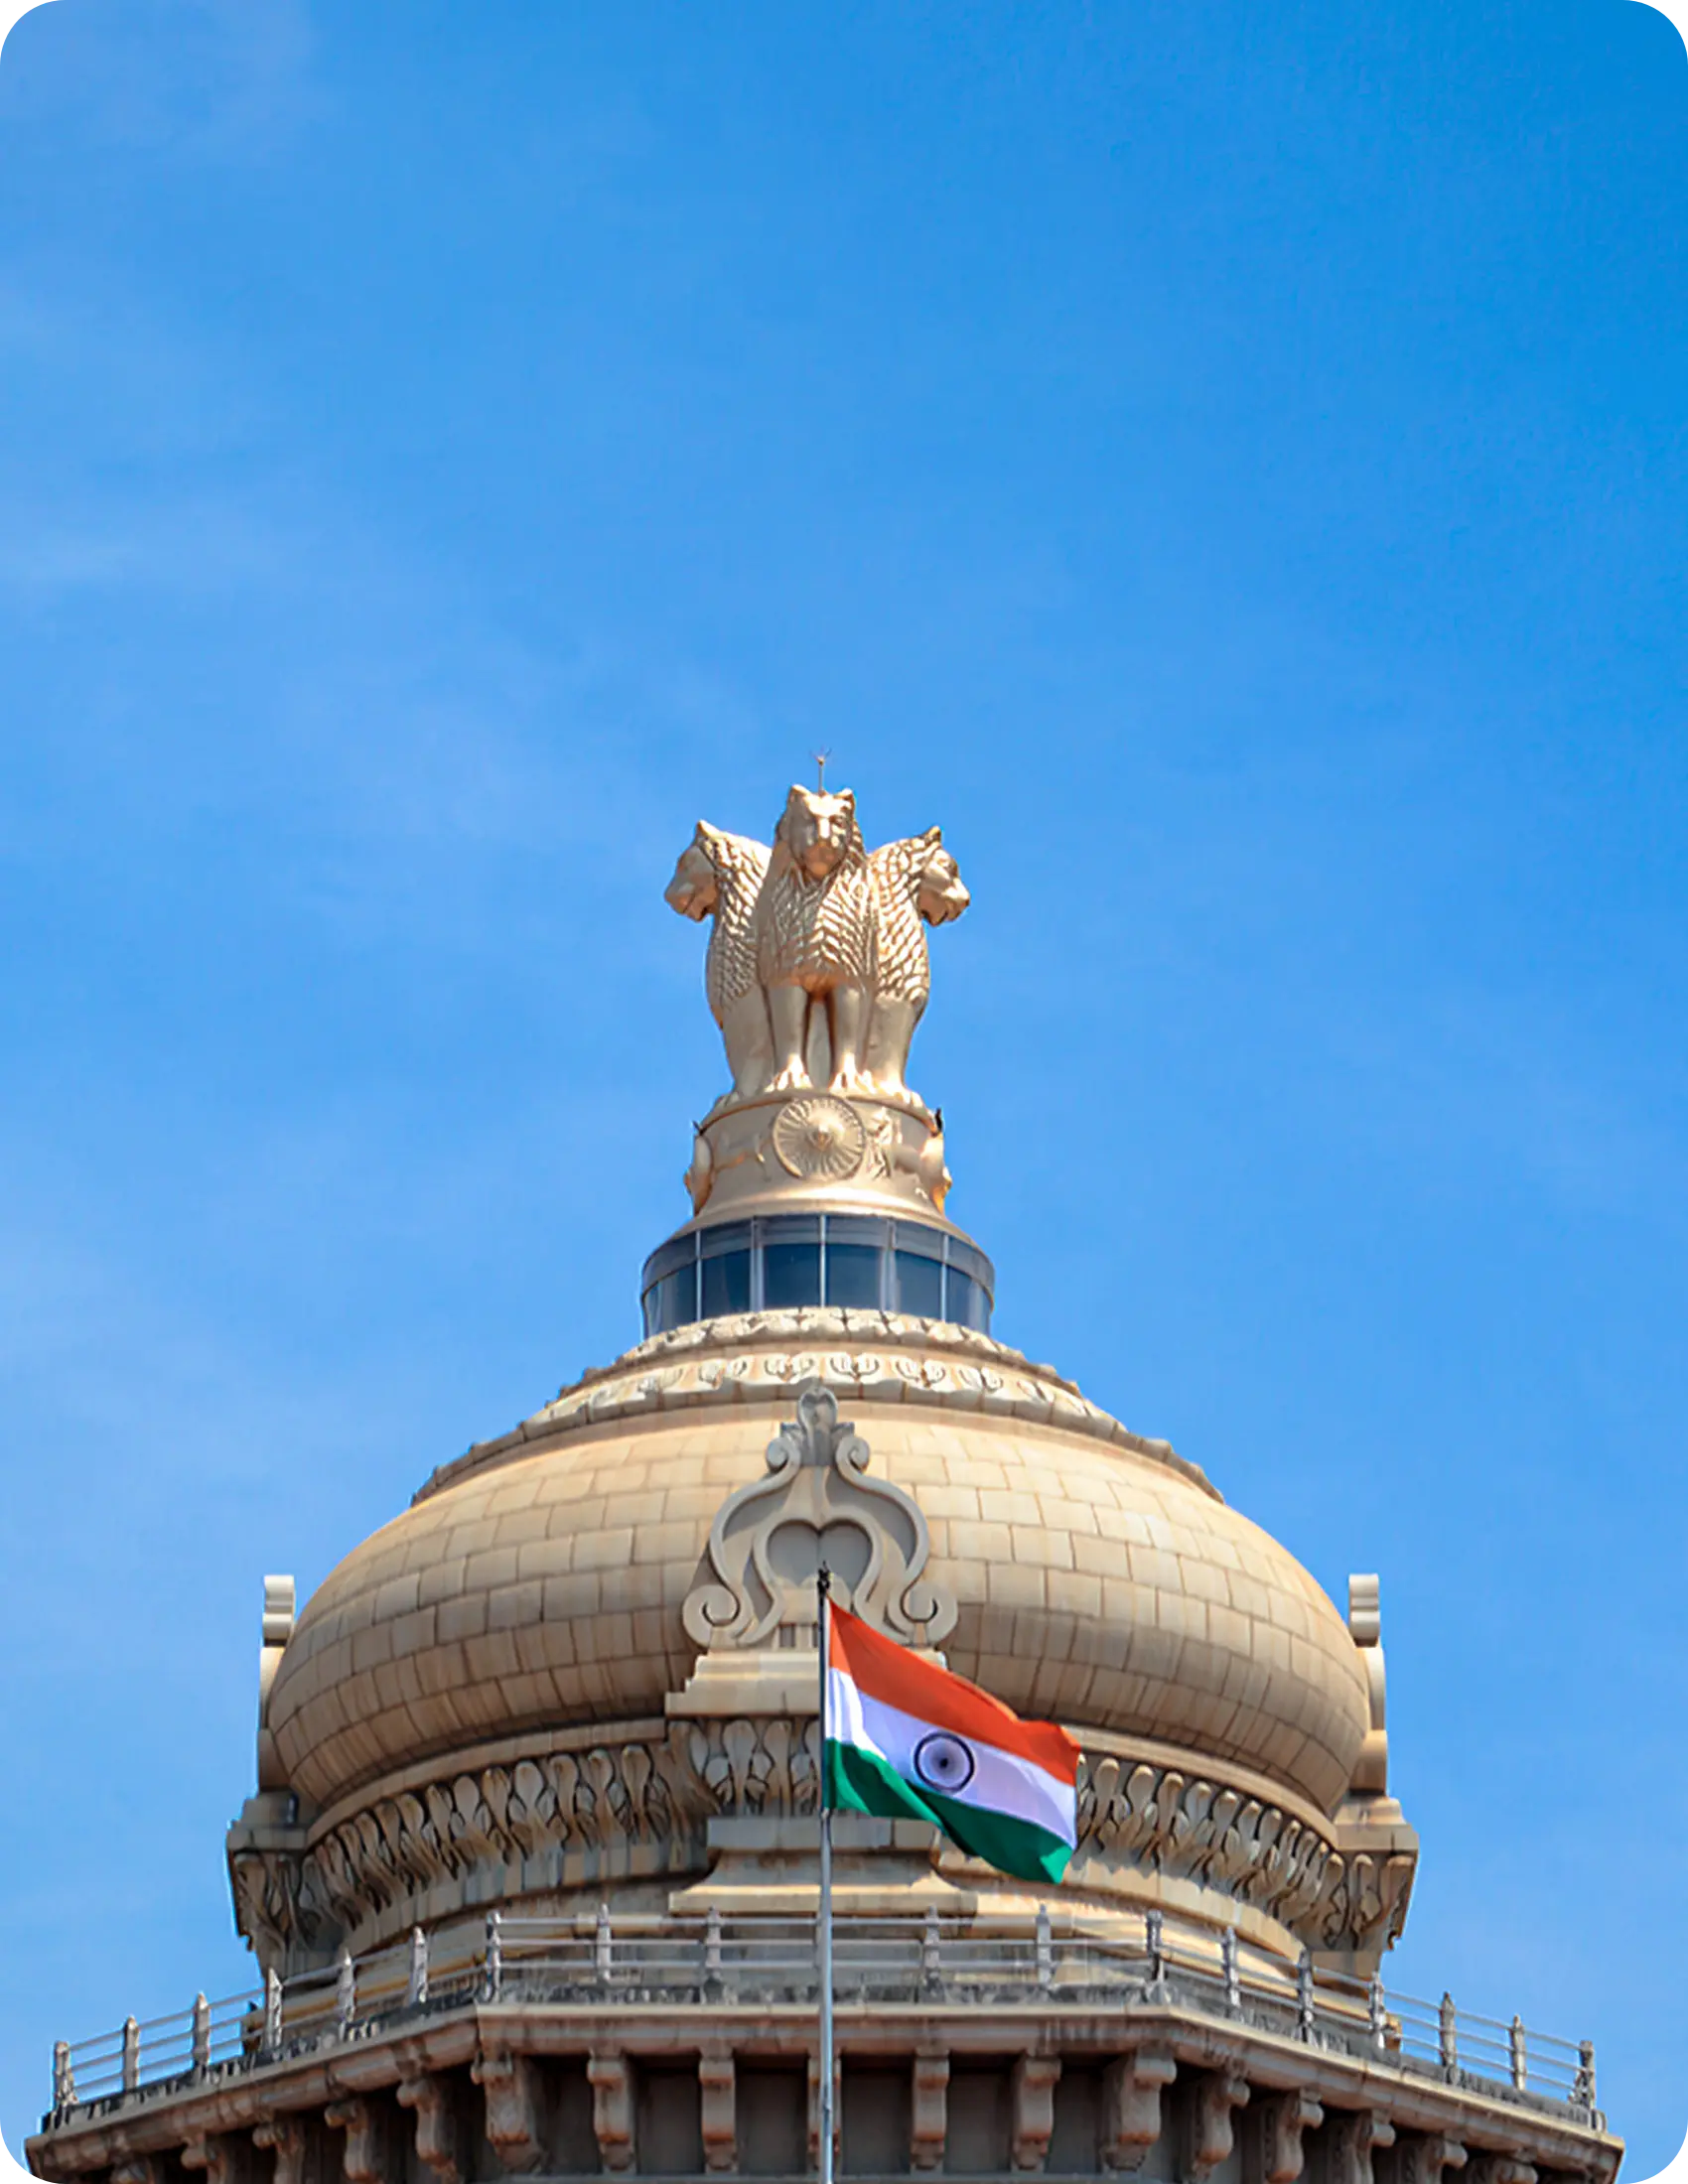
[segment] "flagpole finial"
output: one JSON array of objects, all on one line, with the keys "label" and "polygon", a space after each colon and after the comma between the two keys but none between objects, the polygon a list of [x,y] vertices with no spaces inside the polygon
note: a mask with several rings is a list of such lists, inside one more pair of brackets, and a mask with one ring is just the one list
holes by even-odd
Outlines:
[{"label": "flagpole finial", "polygon": [[824,777],[826,765],[832,754],[830,749],[824,749],[811,753],[817,768],[817,792],[824,793],[825,787]]}]

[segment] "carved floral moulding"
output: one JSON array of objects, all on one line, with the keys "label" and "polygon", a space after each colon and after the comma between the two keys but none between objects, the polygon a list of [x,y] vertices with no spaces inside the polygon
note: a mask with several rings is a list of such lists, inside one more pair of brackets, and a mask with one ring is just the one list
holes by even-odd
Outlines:
[{"label": "carved floral moulding", "polygon": [[[331,1958],[344,1939],[359,1954],[409,1930],[520,1898],[707,1871],[709,1819],[797,1817],[815,1811],[816,1721],[780,1716],[592,1724],[538,1738],[506,1740],[407,1770],[277,1838],[234,1826],[227,1843],[237,1922],[264,1964],[295,1970]],[[1377,1956],[1401,1932],[1417,1858],[1379,1844],[1376,1854],[1337,1841],[1332,1823],[1263,1779],[1161,1745],[1091,1732],[1079,1781],[1079,1843],[1066,1894],[1075,1904],[1143,1894],[1143,1875],[1180,1885],[1189,1904],[1211,1896],[1216,1919],[1228,1903],[1247,1911],[1254,1938],[1341,1953]],[[933,1849],[947,1870],[960,1853]]]},{"label": "carved floral moulding", "polygon": [[606,1367],[589,1370],[550,1404],[507,1433],[473,1445],[464,1455],[436,1469],[413,1499],[419,1501],[486,1466],[515,1459],[571,1431],[701,1408],[785,1403],[803,1381],[818,1380],[848,1402],[922,1406],[1019,1422],[1106,1442],[1171,1468],[1216,1500],[1224,1499],[1199,1468],[1163,1440],[1138,1435],[1082,1397],[1073,1383],[977,1330],[879,1310],[818,1306],[746,1313],[697,1322],[648,1338]]}]

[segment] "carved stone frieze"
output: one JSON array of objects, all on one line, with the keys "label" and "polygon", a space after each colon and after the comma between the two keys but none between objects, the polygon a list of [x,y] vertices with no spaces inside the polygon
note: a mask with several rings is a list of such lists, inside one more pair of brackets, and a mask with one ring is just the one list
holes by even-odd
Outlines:
[{"label": "carved stone frieze", "polygon": [[516,1459],[572,1431],[678,1410],[780,1402],[805,1379],[816,1378],[846,1399],[871,1393],[874,1400],[989,1415],[1080,1433],[1163,1463],[1219,1499],[1199,1467],[1177,1454],[1168,1442],[1131,1433],[1051,1368],[977,1330],[871,1308],[807,1306],[716,1317],[648,1338],[607,1366],[590,1371],[512,1433],[481,1443],[435,1471],[416,1496],[420,1500],[491,1464]]},{"label": "carved stone frieze", "polygon": [[[816,1810],[817,1728],[812,1714],[689,1717],[415,1782],[351,1812],[340,1809],[281,1843],[229,1847],[239,1923],[264,1964],[291,1969],[330,1959],[343,1938],[367,1947],[372,1930],[396,1936],[421,1916],[422,1900],[443,1887],[479,1904],[610,1876],[695,1872],[706,1865],[705,1824],[716,1818],[786,1819]],[[1193,1882],[1259,1910],[1316,1948],[1378,1949],[1400,1932],[1414,1861],[1343,1856],[1311,1818],[1221,1779],[1164,1762],[1092,1750],[1079,1769],[1077,1876],[1108,1891],[1134,1869]]]},{"label": "carved stone frieze", "polygon": [[1374,1856],[1360,1851],[1335,1857],[1319,1904],[1318,1941],[1325,1950],[1366,1960],[1378,1960],[1403,1931],[1417,1867],[1417,1854],[1402,1853]]},{"label": "carved stone frieze", "polygon": [[1110,1755],[1087,1754],[1079,1775],[1077,1859],[1096,1858],[1112,1863],[1134,1863],[1174,1877],[1191,1879],[1252,1904],[1297,1932],[1306,1924],[1324,1902],[1339,1860],[1330,1837],[1282,1805],[1252,1796],[1220,1779],[1184,1773],[1175,1767]]}]

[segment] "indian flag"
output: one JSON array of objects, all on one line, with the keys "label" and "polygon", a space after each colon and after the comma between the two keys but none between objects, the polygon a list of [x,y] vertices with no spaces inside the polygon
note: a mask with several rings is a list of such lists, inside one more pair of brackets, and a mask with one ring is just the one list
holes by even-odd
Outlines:
[{"label": "indian flag", "polygon": [[846,1611],[830,1606],[826,1685],[825,1789],[828,1808],[932,1822],[966,1851],[1022,1879],[1059,1881],[1075,1846],[1078,1745],[1054,1723],[1021,1720],[1010,1708],[972,1684],[923,1660]]}]

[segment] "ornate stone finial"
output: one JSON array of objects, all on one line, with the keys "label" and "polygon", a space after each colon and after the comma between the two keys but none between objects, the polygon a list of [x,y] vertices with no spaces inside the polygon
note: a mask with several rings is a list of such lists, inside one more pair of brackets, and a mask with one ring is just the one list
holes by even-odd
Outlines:
[{"label": "ornate stone finial", "polygon": [[700,1577],[682,1604],[684,1627],[705,1655],[682,1700],[670,1699],[670,1711],[695,1711],[705,1690],[767,1671],[812,1711],[815,1679],[815,1575],[823,1558],[832,1573],[834,1597],[877,1628],[907,1644],[935,1648],[951,1632],[958,1614],[954,1596],[925,1577],[930,1536],[918,1506],[903,1488],[868,1475],[869,1445],[838,1415],[835,1397],[816,1381],[799,1391],[795,1419],[785,1424],[767,1451],[768,1475],[731,1493],[715,1517]]},{"label": "ornate stone finial", "polygon": [[1369,1729],[1354,1768],[1349,1795],[1356,1797],[1385,1797],[1388,1789],[1388,1749],[1386,1715],[1386,1670],[1381,1638],[1380,1581],[1375,1573],[1354,1573],[1349,1578],[1348,1628],[1366,1671],[1369,1707]]},{"label": "ornate stone finial", "polygon": [[264,1577],[259,1684],[257,1754],[257,1775],[260,1792],[286,1788],[285,1779],[267,1721],[269,1694],[296,1619],[297,1590],[292,1574],[269,1574]]}]

